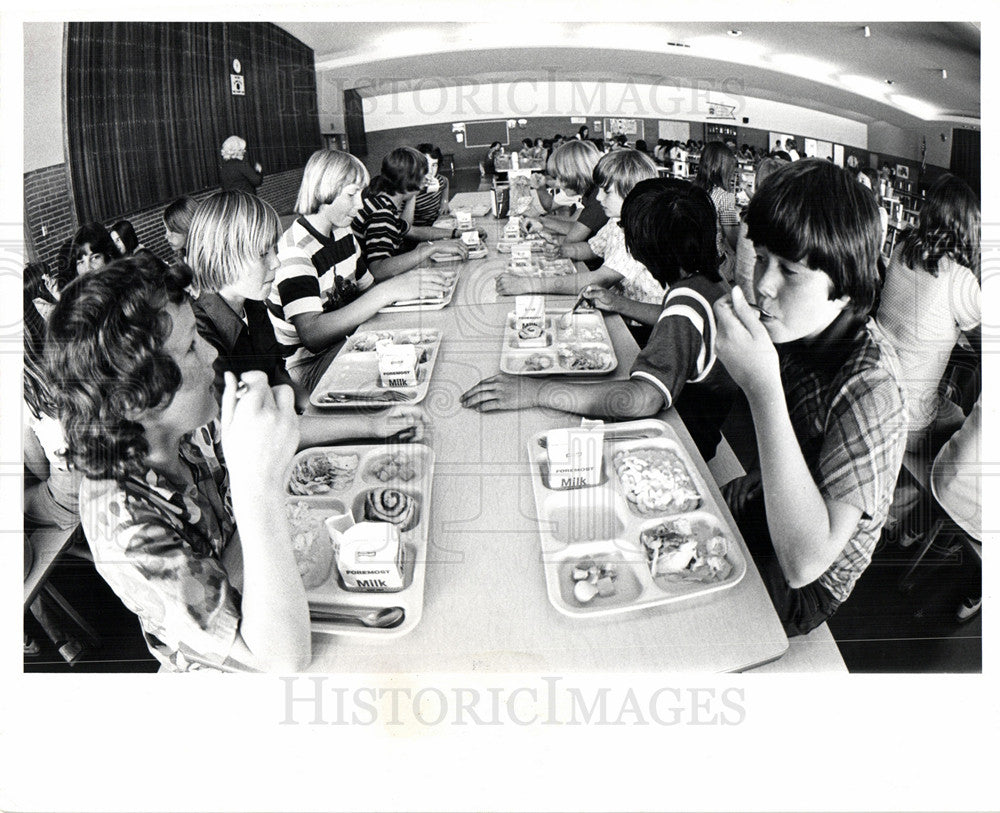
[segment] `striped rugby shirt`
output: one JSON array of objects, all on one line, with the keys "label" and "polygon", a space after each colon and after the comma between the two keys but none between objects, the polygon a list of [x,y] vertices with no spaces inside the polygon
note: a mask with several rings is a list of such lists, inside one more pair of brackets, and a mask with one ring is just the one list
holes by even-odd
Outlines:
[{"label": "striped rugby shirt", "polygon": [[730,290],[725,282],[713,282],[700,275],[694,275],[678,282],[666,291],[663,301],[662,311],[646,345],[639,354],[630,372],[630,378],[649,382],[663,395],[666,408],[675,406],[705,460],[712,458],[721,435],[719,428],[730,411],[737,387],[717,358],[715,350],[716,324],[712,307],[715,301]]},{"label": "striped rugby shirt", "polygon": [[390,196],[385,193],[375,193],[367,189],[362,194],[363,206],[352,222],[351,227],[360,244],[362,255],[368,265],[375,261],[391,257],[400,253],[404,236],[410,227],[400,216],[398,209]]},{"label": "striped rugby shirt", "polygon": [[416,197],[414,209],[413,226],[432,226],[437,219],[441,208],[441,201],[445,187],[445,180],[436,175],[438,186],[435,191],[421,190]]},{"label": "striped rugby shirt", "polygon": [[267,303],[275,335],[287,356],[286,366],[291,368],[313,356],[301,343],[291,318],[306,313],[329,312],[349,303],[374,284],[374,279],[361,257],[359,248],[350,227],[334,228],[330,236],[321,235],[304,217],[298,217],[280,239],[278,247],[279,266]]}]

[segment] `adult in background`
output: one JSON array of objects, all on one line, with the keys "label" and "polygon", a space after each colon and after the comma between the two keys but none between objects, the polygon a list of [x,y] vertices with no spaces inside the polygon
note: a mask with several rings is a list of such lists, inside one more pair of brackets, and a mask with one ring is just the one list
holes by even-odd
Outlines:
[{"label": "adult in background", "polygon": [[227,138],[221,146],[220,183],[222,191],[232,190],[255,194],[263,179],[263,171],[260,163],[256,162],[251,166],[246,159],[247,144],[245,140],[235,135]]},{"label": "adult in background", "polygon": [[715,206],[717,214],[717,249],[722,261],[719,267],[719,274],[731,284],[734,280],[735,256],[740,220],[735,204],[734,184],[737,161],[735,154],[725,143],[714,141],[707,144],[702,151],[697,174],[694,183],[708,192]]}]

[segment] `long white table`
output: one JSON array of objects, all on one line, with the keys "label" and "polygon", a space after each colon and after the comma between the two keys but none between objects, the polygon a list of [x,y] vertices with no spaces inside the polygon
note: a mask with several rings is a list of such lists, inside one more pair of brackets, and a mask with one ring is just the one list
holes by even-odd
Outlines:
[{"label": "long white table", "polygon": [[[788,649],[788,641],[750,556],[746,576],[736,587],[709,600],[673,608],[659,608],[595,619],[571,619],[557,612],[547,597],[526,446],[527,439],[538,431],[577,424],[580,420],[564,413],[538,409],[483,414],[461,407],[458,397],[481,378],[498,373],[503,325],[514,300],[496,295],[494,280],[508,260],[495,252],[496,220],[479,218],[490,233],[491,256],[464,265],[452,304],[440,311],[378,315],[365,328],[435,327],[445,335],[424,406],[432,421],[430,444],[436,454],[423,619],[407,636],[386,640],[347,636],[314,635],[314,672],[530,671],[556,668],[565,671],[740,671],[775,660]],[[606,320],[619,362],[614,378],[625,378],[639,349],[621,319],[614,315]],[[687,446],[718,500],[718,490],[675,411],[660,414]],[[570,305],[570,297],[550,297],[554,309]],[[468,205],[469,197],[456,196],[452,207]],[[472,193],[474,203],[482,203],[483,193]]]}]

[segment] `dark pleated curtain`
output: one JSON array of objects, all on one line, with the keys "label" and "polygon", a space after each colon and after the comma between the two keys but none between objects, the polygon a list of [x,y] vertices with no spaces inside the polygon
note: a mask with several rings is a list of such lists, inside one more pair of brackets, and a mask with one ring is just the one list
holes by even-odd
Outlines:
[{"label": "dark pleated curtain", "polygon": [[[85,22],[68,24],[66,64],[66,124],[71,176],[79,220],[103,220],[168,202],[176,197],[215,186],[218,182],[219,147],[225,138],[236,133],[248,141],[250,160],[260,160],[269,174],[303,166],[311,152],[320,146],[313,51],[274,25],[245,23],[183,23]],[[240,59],[246,82],[246,96],[233,96],[229,87],[232,59]]]},{"label": "dark pleated curtain", "polygon": [[954,174],[966,181],[978,195],[981,191],[981,135],[979,131],[955,128],[953,134],[950,170]]}]

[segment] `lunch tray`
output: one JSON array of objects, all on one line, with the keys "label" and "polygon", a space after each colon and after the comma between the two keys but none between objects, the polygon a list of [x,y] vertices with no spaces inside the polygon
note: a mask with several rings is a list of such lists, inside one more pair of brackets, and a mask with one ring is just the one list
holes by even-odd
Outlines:
[{"label": "lunch tray", "polygon": [[558,258],[550,260],[533,256],[530,268],[515,267],[508,263],[507,273],[513,276],[538,278],[559,276],[563,276],[575,273],[576,269],[573,261],[567,258]]},{"label": "lunch tray", "polygon": [[[509,313],[506,322],[501,351],[500,370],[508,374],[532,376],[553,375],[573,376],[604,375],[617,369],[618,360],[602,314],[596,311],[574,313],[567,328],[562,328],[560,318],[564,312],[545,314],[544,331],[537,344],[530,344],[519,338],[515,325],[515,313]],[[595,369],[575,369],[566,363],[566,353],[573,350],[598,352],[607,355],[608,362],[605,366]],[[539,365],[542,369],[530,369]]]},{"label": "lunch tray", "polygon": [[504,254],[510,254],[513,246],[522,243],[526,243],[530,244],[532,252],[543,252],[545,243],[544,239],[537,235],[529,233],[515,240],[507,239],[501,235],[497,243],[497,251]]},{"label": "lunch tray", "polygon": [[[391,488],[406,494],[417,501],[412,527],[401,529],[400,539],[405,548],[403,589],[395,591],[373,592],[350,590],[343,586],[335,559],[327,580],[317,587],[307,590],[307,599],[311,608],[333,610],[340,608],[367,611],[399,606],[404,610],[403,621],[393,628],[373,628],[349,621],[312,620],[312,630],[323,633],[388,638],[399,637],[411,631],[422,619],[434,459],[433,450],[422,444],[366,445],[310,448],[296,454],[284,476],[286,511],[303,502],[310,515],[315,517],[314,532],[331,541],[322,520],[329,516],[350,511],[356,522],[364,521],[364,499],[370,489]],[[291,475],[299,461],[307,457],[329,453],[337,456],[358,455],[358,465],[352,477],[338,477],[328,492],[306,496],[291,493],[289,486]],[[382,460],[394,457],[411,465],[416,473],[412,479],[379,479],[372,473]]]},{"label": "lunch tray", "polygon": [[420,299],[402,300],[395,302],[390,305],[380,309],[379,313],[411,312],[439,310],[447,306],[452,300],[457,285],[459,273],[457,268],[441,271],[449,276],[449,284],[448,288],[442,297],[436,297]]},{"label": "lunch tray", "polygon": [[[389,330],[377,330],[361,329],[348,338],[310,395],[310,403],[319,408],[330,409],[363,406],[389,406],[395,403],[415,404],[424,399],[439,352],[442,333],[437,329],[396,328]],[[426,351],[427,359],[417,364],[417,385],[410,387],[383,387],[380,380],[374,341],[378,338],[386,338],[416,344],[418,351]],[[326,397],[328,393],[347,394],[344,400],[331,401]],[[358,345],[371,346],[371,350],[357,350]],[[400,393],[403,397],[396,399],[389,393]]]},{"label": "lunch tray", "polygon": [[[603,469],[601,481],[597,486],[560,490],[550,488],[547,483],[546,431],[532,436],[528,449],[541,543],[543,565],[549,600],[560,613],[576,618],[603,616],[665,605],[677,605],[730,590],[745,576],[747,565],[744,547],[713,499],[705,481],[671,427],[653,419],[605,425]],[[726,537],[729,542],[726,558],[733,566],[726,580],[708,583],[675,580],[662,576],[653,578],[640,532],[681,518]],[[687,469],[701,500],[699,505],[689,511],[641,514],[627,499],[616,474],[613,460],[616,452],[647,448],[665,449],[675,453]],[[596,596],[588,602],[580,602],[574,594],[573,567],[589,564],[612,564],[617,572],[614,595]]]}]

